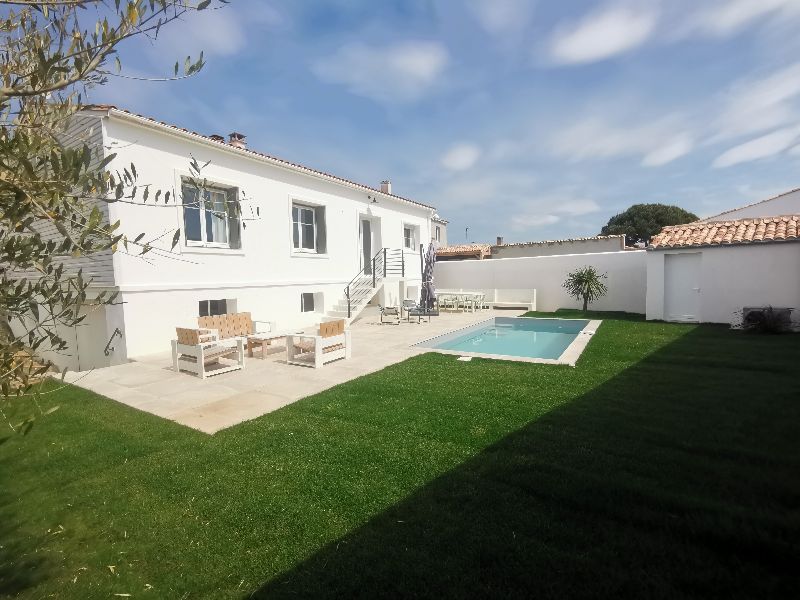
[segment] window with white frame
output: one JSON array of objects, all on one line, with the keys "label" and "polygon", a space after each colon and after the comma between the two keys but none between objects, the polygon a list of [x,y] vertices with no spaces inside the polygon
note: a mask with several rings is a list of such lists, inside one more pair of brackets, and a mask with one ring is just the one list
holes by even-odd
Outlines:
[{"label": "window with white frame", "polygon": [[436,225],[435,228],[435,241],[440,242],[441,240],[441,230],[440,226]]},{"label": "window with white frame", "polygon": [[321,206],[315,206],[298,203],[292,203],[292,247],[295,252],[326,254],[326,237],[325,208]]},{"label": "window with white frame", "polygon": [[403,230],[404,248],[409,249],[415,249],[416,243],[416,227],[408,225],[404,225]]},{"label": "window with white frame", "polygon": [[182,198],[185,242],[187,246],[199,246],[223,248],[241,248],[240,221],[237,206],[236,189],[209,188],[199,189],[190,184],[186,183],[182,187]]}]

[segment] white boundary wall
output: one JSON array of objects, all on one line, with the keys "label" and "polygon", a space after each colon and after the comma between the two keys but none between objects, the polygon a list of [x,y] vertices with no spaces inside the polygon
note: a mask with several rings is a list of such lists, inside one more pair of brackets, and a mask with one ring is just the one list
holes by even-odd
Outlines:
[{"label": "white boundary wall", "polygon": [[607,273],[608,277],[605,282],[609,289],[608,294],[589,306],[595,310],[621,311],[644,314],[646,309],[646,250],[636,251],[613,252],[532,257],[438,262],[434,271],[434,286],[443,289],[482,290],[491,289],[536,289],[537,311],[552,311],[562,308],[581,308],[581,303],[567,295],[562,285],[569,272],[582,266],[593,266],[601,273]]}]

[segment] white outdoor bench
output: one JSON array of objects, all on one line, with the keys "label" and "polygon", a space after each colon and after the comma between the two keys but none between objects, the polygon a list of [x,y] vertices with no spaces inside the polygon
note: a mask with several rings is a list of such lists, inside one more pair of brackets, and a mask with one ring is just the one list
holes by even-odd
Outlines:
[{"label": "white outdoor bench", "polygon": [[536,289],[491,289],[486,291],[486,302],[493,307],[512,308],[524,308],[531,311],[536,311]]}]

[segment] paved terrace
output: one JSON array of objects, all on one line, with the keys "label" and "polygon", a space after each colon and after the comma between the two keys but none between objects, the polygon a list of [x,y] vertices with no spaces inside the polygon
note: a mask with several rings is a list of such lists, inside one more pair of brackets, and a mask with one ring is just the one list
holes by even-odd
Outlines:
[{"label": "paved terrace", "polygon": [[140,358],[129,363],[92,371],[68,374],[68,381],[122,403],[210,434],[276,410],[300,399],[402,361],[427,350],[411,347],[415,343],[496,316],[517,316],[521,311],[505,310],[486,310],[473,313],[443,313],[427,322],[403,321],[400,325],[380,324],[378,312],[368,307],[364,316],[352,324],[352,359],[332,362],[318,369],[286,364],[286,349],[281,341],[267,358],[261,360],[259,350],[255,350],[255,357],[246,359],[245,369],[215,376],[202,380],[191,374],[174,372],[170,352]]}]

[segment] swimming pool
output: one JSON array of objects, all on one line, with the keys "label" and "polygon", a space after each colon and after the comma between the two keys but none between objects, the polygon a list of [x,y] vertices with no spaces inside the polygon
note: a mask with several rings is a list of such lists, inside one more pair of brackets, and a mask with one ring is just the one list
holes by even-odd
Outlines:
[{"label": "swimming pool", "polygon": [[519,317],[496,317],[483,322],[420,342],[416,346],[448,354],[541,363],[574,365],[602,321],[587,320]]}]

